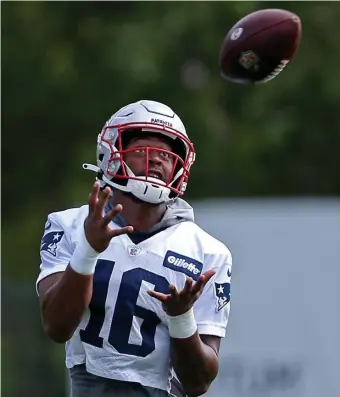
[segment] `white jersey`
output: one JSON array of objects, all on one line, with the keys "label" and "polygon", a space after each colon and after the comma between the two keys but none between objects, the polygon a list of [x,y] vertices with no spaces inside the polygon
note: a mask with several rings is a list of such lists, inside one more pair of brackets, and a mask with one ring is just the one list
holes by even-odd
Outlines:
[{"label": "white jersey", "polygon": [[[148,386],[169,391],[169,381],[172,375],[170,360],[170,340],[166,314],[162,308],[161,303],[147,294],[150,288],[167,294],[170,282],[178,289],[182,289],[188,275],[195,280],[204,272],[212,268],[217,272],[206,286],[203,293],[193,306],[199,333],[225,337],[230,307],[231,254],[226,246],[208,234],[191,221],[185,221],[169,227],[136,245],[125,235],[113,238],[109,246],[99,257],[95,270],[92,301],[79,326],[70,340],[66,344],[66,366],[70,368],[76,365],[85,363],[87,372],[106,378],[135,382]],[[65,271],[77,245],[80,230],[88,213],[88,206],[49,214],[41,244],[41,267],[37,282],[54,273]],[[120,227],[112,222],[112,227]]]}]

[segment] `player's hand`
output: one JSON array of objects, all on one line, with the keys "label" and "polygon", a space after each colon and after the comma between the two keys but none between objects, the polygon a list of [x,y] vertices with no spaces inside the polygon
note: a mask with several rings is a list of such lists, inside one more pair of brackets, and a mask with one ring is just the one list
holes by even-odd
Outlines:
[{"label": "player's hand", "polygon": [[194,284],[192,277],[187,277],[184,288],[179,292],[173,284],[169,284],[169,294],[165,294],[151,290],[147,291],[149,295],[159,300],[162,304],[164,310],[168,315],[173,316],[177,316],[185,313],[190,310],[193,306],[194,302],[199,298],[202,293],[204,288],[207,283],[216,272],[213,270],[209,270],[201,275]]},{"label": "player's hand", "polygon": [[84,224],[85,234],[88,242],[92,247],[95,250],[100,253],[104,251],[109,245],[112,238],[128,233],[130,233],[134,230],[132,226],[127,226],[122,228],[112,229],[108,226],[115,216],[122,211],[123,207],[119,204],[105,215],[104,214],[104,208],[110,196],[111,189],[107,186],[103,191],[101,197],[99,197],[100,185],[98,181],[96,181],[93,187],[88,201],[89,207],[89,213]]}]

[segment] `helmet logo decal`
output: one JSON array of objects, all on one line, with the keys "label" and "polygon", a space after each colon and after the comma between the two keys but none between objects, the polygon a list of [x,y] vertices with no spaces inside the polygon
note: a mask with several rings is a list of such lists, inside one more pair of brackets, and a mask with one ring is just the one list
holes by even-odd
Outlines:
[{"label": "helmet logo decal", "polygon": [[[97,140],[97,167],[85,163],[84,168],[95,171],[103,186],[108,185],[115,189],[131,194],[142,201],[154,204],[159,204],[183,195],[186,189],[191,167],[195,160],[195,149],[187,134],[181,119],[167,106],[159,102],[143,100],[125,106],[113,115],[105,124]],[[134,136],[138,139],[144,135],[148,138],[140,147],[137,143],[138,153],[133,144],[131,148],[128,143]],[[160,141],[169,143],[170,149],[153,145],[153,138],[159,134]],[[163,164],[164,170],[156,169],[153,164],[156,157]],[[129,159],[135,167],[129,168]],[[153,156],[150,161],[150,152]]]},{"label": "helmet logo decal", "polygon": [[173,124],[167,121],[161,119],[157,119],[153,118],[151,119],[151,123],[153,123],[162,124],[167,126],[171,128],[173,127]]}]

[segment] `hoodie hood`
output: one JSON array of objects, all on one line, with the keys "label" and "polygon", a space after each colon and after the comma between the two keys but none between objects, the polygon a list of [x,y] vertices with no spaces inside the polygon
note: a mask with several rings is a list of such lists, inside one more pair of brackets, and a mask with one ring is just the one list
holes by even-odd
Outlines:
[{"label": "hoodie hood", "polygon": [[176,198],[175,200],[172,200],[168,206],[164,216],[161,222],[166,220],[169,219],[176,218],[180,218],[184,220],[194,222],[194,212],[192,207],[184,200],[180,198]]},{"label": "hoodie hood", "polygon": [[[166,211],[162,219],[157,223],[146,231],[140,232],[141,231],[136,231],[128,235],[135,244],[136,244],[167,228],[186,221],[194,222],[194,213],[193,209],[184,199],[176,198],[168,203]],[[127,226],[127,223],[121,215],[118,215],[112,220],[117,224],[122,227]],[[106,211],[110,210],[113,208],[111,203],[108,203],[106,207]]]}]

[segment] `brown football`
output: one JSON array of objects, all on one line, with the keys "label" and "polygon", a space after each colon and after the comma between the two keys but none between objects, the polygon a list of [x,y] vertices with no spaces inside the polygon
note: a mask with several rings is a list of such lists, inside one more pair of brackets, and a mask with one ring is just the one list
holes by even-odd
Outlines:
[{"label": "brown football", "polygon": [[264,83],[276,77],[285,67],[295,54],[299,46],[301,38],[301,25],[300,18],[291,12],[279,9],[264,9],[252,13],[246,16],[234,25],[225,38],[222,44],[220,52],[220,68],[222,77],[237,83]]}]

